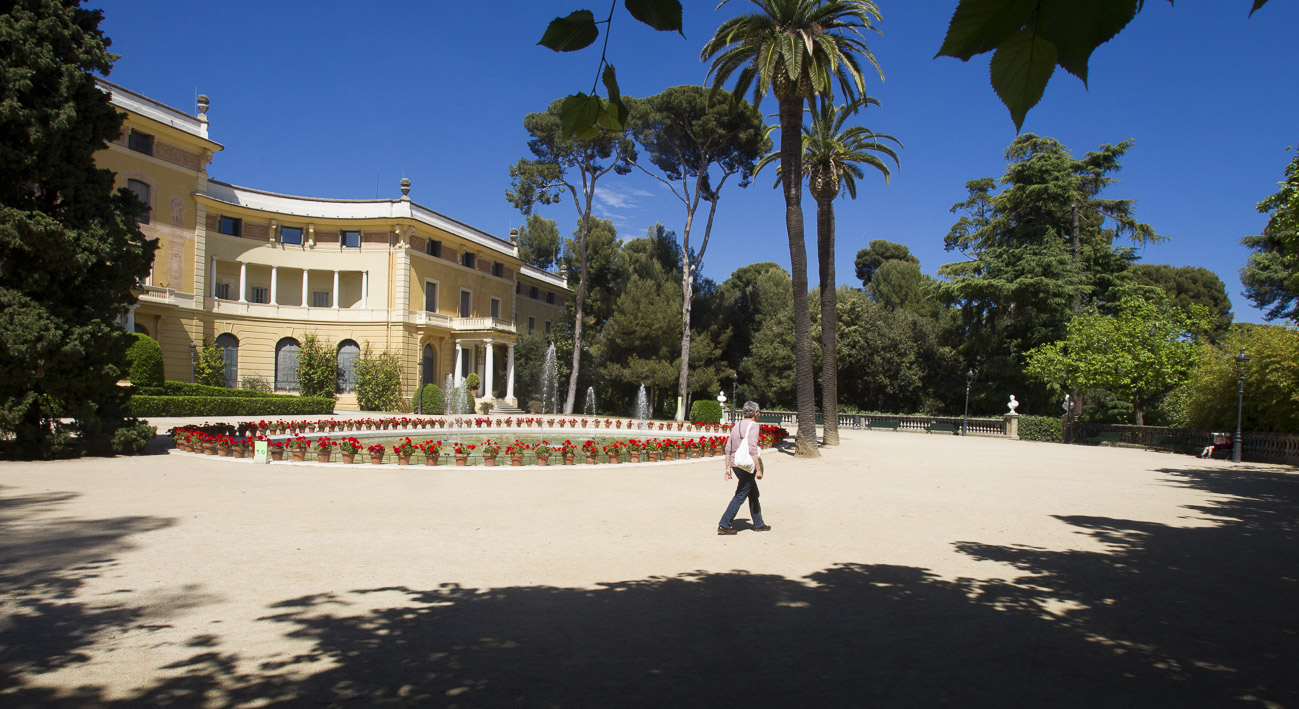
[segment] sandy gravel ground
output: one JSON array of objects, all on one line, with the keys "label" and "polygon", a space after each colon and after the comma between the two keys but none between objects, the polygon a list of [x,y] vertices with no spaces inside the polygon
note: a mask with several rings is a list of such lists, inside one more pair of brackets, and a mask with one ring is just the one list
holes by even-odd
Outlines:
[{"label": "sandy gravel ground", "polygon": [[715,525],[733,490],[715,459],[668,465],[424,470],[260,465],[180,454],[33,464],[0,463],[0,706],[781,706],[1299,706],[1299,476],[1293,468],[1208,461],[1173,454],[909,433],[844,431],[842,445],[809,462],[773,451],[761,488],[769,534],[753,532],[742,508],[736,536],[718,537]]}]

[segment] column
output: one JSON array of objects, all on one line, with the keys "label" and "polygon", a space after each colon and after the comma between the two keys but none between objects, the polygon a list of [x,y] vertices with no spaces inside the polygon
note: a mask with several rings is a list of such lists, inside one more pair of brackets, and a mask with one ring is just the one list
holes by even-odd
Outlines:
[{"label": "column", "polygon": [[238,302],[242,303],[247,302],[246,296],[247,290],[246,286],[247,276],[247,266],[246,262],[240,262],[240,268],[239,295]]},{"label": "column", "polygon": [[360,307],[364,309],[368,307],[368,270],[366,271],[362,271],[362,290],[360,303]]},{"label": "column", "polygon": [[125,331],[129,333],[135,333],[135,308],[134,306],[127,309],[124,327]]},{"label": "column", "polygon": [[211,260],[211,271],[210,286],[209,290],[213,298],[216,298],[217,274],[217,261],[214,256]]},{"label": "column", "polygon": [[308,307],[310,303],[309,296],[309,284],[308,279],[309,271],[304,268],[302,278],[302,296],[301,305],[304,307]]},{"label": "column", "polygon": [[514,388],[515,362],[514,355],[514,347],[516,346],[512,343],[507,346],[507,387],[505,399],[515,399]]},{"label": "column", "polygon": [[462,366],[462,346],[460,341],[455,341],[455,358],[453,384],[457,386],[463,377]]},{"label": "column", "polygon": [[270,293],[270,304],[274,305],[278,305],[278,266],[272,266]]},{"label": "column", "polygon": [[334,309],[339,309],[339,271],[334,269],[333,274],[332,305]]},{"label": "column", "polygon": [[494,398],[493,392],[494,356],[494,347],[491,339],[485,340],[485,370],[483,378],[484,393],[487,398]]}]

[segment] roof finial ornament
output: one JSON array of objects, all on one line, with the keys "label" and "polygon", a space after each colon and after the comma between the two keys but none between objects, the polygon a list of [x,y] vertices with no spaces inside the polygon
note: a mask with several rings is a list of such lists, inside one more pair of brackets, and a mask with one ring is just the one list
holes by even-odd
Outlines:
[{"label": "roof finial ornament", "polygon": [[401,192],[403,196],[402,200],[409,200],[409,194],[411,187],[411,179],[404,177],[400,181]]},{"label": "roof finial ornament", "polygon": [[511,228],[509,231],[510,240],[513,244],[517,246],[519,242],[519,228]]}]

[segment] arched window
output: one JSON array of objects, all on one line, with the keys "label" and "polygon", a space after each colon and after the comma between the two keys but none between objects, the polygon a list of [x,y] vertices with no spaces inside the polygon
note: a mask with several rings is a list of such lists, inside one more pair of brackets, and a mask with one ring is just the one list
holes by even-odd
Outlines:
[{"label": "arched window", "polygon": [[150,334],[146,328],[137,321],[134,325],[134,332],[142,334],[148,335]]},{"label": "arched window", "polygon": [[339,345],[337,355],[337,391],[342,392],[354,392],[356,385],[356,364],[360,354],[360,349],[357,343],[351,340],[344,340]]},{"label": "arched window", "polygon": [[300,387],[297,372],[298,357],[300,346],[297,340],[289,336],[280,340],[276,346],[275,389],[281,391],[298,391]]},{"label": "arched window", "polygon": [[224,377],[223,386],[227,388],[237,388],[238,382],[238,338],[226,332],[215,339],[215,345],[222,350],[222,356],[224,364]]},{"label": "arched window", "polygon": [[436,353],[434,349],[431,345],[426,344],[423,349],[422,366],[422,380],[424,384],[439,384],[436,380]]}]

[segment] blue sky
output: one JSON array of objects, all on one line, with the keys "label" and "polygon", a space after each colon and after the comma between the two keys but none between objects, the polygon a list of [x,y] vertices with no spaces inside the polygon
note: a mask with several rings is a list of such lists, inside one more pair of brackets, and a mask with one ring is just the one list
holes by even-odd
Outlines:
[{"label": "blue sky", "polygon": [[[121,56],[109,79],[178,108],[192,110],[197,92],[211,96],[211,137],[227,146],[209,168],[213,178],[275,192],[330,198],[396,197],[401,176],[413,180],[412,199],[501,237],[523,219],[504,199],[509,166],[527,153],[522,117],[565,95],[590,90],[596,74],[599,46],[560,56],[535,45],[550,18],[590,5],[577,0],[485,3],[411,2],[249,2],[197,3],[151,0],[86,2],[105,11],[103,27]],[[1142,250],[1144,262],[1209,267],[1225,281],[1239,321],[1263,322],[1242,295],[1238,274],[1248,255],[1238,237],[1259,232],[1266,221],[1254,205],[1275,190],[1295,143],[1299,100],[1292,86],[1293,67],[1299,65],[1299,3],[1276,0],[1248,19],[1249,0],[1169,3],[1155,1],[1091,59],[1089,88],[1058,69],[1041,104],[1029,114],[1023,130],[1056,138],[1079,155],[1104,143],[1136,140],[1108,197],[1135,199],[1137,216],[1171,241]],[[837,279],[854,285],[853,258],[873,238],[908,244],[928,273],[958,256],[941,247],[968,179],[1003,174],[1003,150],[1016,136],[1008,114],[988,85],[988,55],[966,62],[934,57],[956,0],[880,1],[883,34],[869,40],[886,78],[869,77],[868,92],[883,104],[864,113],[863,124],[903,140],[902,165],[889,185],[872,175],[859,185],[858,199],[837,202]],[[685,36],[654,32],[631,20],[618,3],[609,52],[625,94],[644,96],[678,84],[706,82],[707,66],[698,60],[700,48],[724,18],[751,7],[737,0],[714,13],[714,3],[686,0]],[[770,259],[789,268],[782,199],[765,174],[747,190],[725,187],[703,273],[720,282],[741,265]],[[648,176],[606,177],[596,209],[627,237],[640,236],[656,221],[680,232],[685,217],[681,204]],[[572,205],[543,209],[568,232],[577,220]],[[814,202],[804,196],[809,257],[815,263]],[[776,102],[768,96],[761,108],[774,114]]]}]

